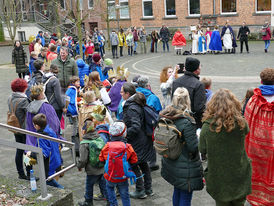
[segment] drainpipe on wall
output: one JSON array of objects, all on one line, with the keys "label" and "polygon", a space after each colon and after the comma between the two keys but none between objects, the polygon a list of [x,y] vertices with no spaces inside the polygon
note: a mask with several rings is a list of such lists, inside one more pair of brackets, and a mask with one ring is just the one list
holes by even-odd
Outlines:
[{"label": "drainpipe on wall", "polygon": [[271,3],[271,27],[273,30],[274,26],[274,0],[272,0]]},{"label": "drainpipe on wall", "polygon": [[215,7],[216,3],[215,5],[216,1],[215,3],[216,0],[213,0],[213,13],[214,17],[216,13],[215,11]]}]

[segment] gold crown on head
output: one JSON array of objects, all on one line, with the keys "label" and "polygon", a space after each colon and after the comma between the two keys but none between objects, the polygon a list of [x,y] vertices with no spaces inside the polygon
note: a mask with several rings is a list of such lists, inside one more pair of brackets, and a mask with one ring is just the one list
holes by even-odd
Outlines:
[{"label": "gold crown on head", "polygon": [[129,74],[128,68],[126,68],[118,66],[117,69],[117,78],[123,80],[127,79],[128,78],[130,73]]}]

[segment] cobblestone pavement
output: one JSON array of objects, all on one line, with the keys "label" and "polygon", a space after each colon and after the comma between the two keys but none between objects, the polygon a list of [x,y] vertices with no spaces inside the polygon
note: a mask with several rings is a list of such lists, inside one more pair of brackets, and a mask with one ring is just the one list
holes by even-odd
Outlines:
[{"label": "cobblestone pavement", "polygon": [[[250,53],[237,54],[201,55],[194,56],[201,61],[202,67],[201,76],[206,76],[211,77],[213,81],[212,88],[215,91],[220,88],[227,88],[233,91],[241,101],[244,96],[246,90],[251,87],[255,87],[260,84],[259,75],[260,71],[264,68],[274,66],[273,53],[274,55],[274,47],[270,47],[269,53],[265,54],[263,51],[264,47],[264,42],[250,42]],[[152,89],[161,99],[159,88],[159,74],[162,68],[167,65],[174,65],[185,61],[186,56],[178,56],[172,51],[168,53],[160,52],[156,54],[139,54],[132,57],[128,57],[125,52],[125,56],[114,61],[115,66],[122,65],[129,68],[131,73],[130,78],[137,74],[140,74],[149,76]],[[173,188],[161,178],[160,170],[152,172],[153,188],[155,195],[144,200],[131,200],[133,206],[151,205],[156,205],[167,206],[172,205],[172,196]],[[14,68],[6,65],[0,66],[0,122],[6,122],[7,103],[7,99],[11,92],[9,88],[11,80],[17,77]],[[83,200],[83,196],[85,188],[85,172],[79,172],[75,167],[64,175],[64,177],[60,179],[60,183],[73,191],[75,204],[79,201]],[[4,148],[0,146],[0,173],[8,177],[17,178],[15,165],[14,161],[15,151],[9,148]],[[213,200],[205,190],[194,192],[192,203],[193,206],[211,206],[215,205]],[[11,51],[11,47],[0,47],[0,64],[10,63]],[[14,141],[13,135],[5,130],[1,129],[1,133],[0,138]],[[62,154],[64,159],[65,165],[71,164],[71,153],[68,151]],[[71,128],[69,125],[65,132],[65,138],[69,140]],[[105,202],[93,202],[97,205],[105,205]],[[98,191],[97,185],[95,188],[95,195]],[[134,186],[130,186],[130,190],[134,191]],[[157,162],[160,164],[160,157]],[[38,171],[36,167],[33,170]]]}]

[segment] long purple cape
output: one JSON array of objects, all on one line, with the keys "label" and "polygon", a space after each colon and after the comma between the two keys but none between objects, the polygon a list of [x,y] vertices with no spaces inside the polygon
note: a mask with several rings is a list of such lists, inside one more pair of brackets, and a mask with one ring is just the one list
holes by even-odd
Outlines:
[{"label": "long purple cape", "polygon": [[119,103],[120,103],[122,97],[120,93],[121,89],[121,88],[126,81],[124,81],[118,80],[110,90],[109,92],[109,96],[111,100],[111,105],[109,107],[110,111],[115,112],[117,111]]}]

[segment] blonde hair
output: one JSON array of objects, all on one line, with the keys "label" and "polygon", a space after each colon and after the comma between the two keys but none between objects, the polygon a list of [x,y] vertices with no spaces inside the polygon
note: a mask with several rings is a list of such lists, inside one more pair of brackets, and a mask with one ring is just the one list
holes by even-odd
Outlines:
[{"label": "blonde hair", "polygon": [[178,109],[184,112],[182,113],[189,112],[191,111],[191,105],[190,100],[189,93],[187,89],[183,87],[180,87],[176,89],[173,95],[172,104]]},{"label": "blonde hair", "polygon": [[203,122],[209,119],[211,119],[212,120],[210,124],[210,130],[217,133],[221,132],[223,126],[226,131],[227,132],[231,132],[236,126],[235,121],[242,131],[245,127],[245,120],[241,113],[241,103],[231,91],[227,89],[219,89],[213,96],[211,100],[208,102],[207,107],[202,120]]},{"label": "blonde hair", "polygon": [[205,87],[205,89],[211,88],[210,87],[212,83],[212,82],[211,78],[207,77],[203,77],[201,81],[204,85]]},{"label": "blonde hair", "polygon": [[84,99],[86,103],[91,103],[95,101],[96,100],[96,96],[94,92],[95,91],[90,90],[84,93],[83,94],[83,99]]},{"label": "blonde hair", "polygon": [[40,94],[44,92],[44,88],[42,84],[40,84],[38,85],[32,86],[30,89],[31,94],[30,95],[31,99],[33,100],[37,100],[40,95]]}]

